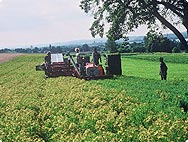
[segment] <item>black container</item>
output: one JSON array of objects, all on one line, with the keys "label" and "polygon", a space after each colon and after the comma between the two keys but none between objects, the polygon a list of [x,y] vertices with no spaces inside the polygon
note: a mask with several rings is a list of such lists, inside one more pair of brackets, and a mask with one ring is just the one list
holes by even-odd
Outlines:
[{"label": "black container", "polygon": [[108,55],[107,59],[108,69],[108,73],[112,75],[122,75],[121,60],[121,55],[119,54],[115,54],[117,55]]}]

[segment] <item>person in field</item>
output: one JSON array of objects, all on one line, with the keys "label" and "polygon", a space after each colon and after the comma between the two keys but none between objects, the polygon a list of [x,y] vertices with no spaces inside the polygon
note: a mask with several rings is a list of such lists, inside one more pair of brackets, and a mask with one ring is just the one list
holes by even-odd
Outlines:
[{"label": "person in field", "polygon": [[49,66],[51,63],[51,52],[49,51],[48,50],[47,54],[44,59],[45,61],[45,77],[48,78],[48,73],[50,70],[50,66]]},{"label": "person in field", "polygon": [[51,64],[51,52],[49,51],[48,50],[47,54],[44,59],[45,60],[45,64]]},{"label": "person in field", "polygon": [[92,59],[93,64],[95,65],[99,65],[99,61],[102,62],[100,53],[98,52],[96,48],[93,48]]},{"label": "person in field", "polygon": [[160,56],[160,71],[159,75],[161,76],[161,80],[166,80],[167,78],[167,72],[168,68],[165,63],[162,56],[161,58]]},{"label": "person in field", "polygon": [[83,58],[81,55],[80,50],[79,48],[75,48],[76,56],[76,66],[77,66],[80,73],[82,74],[84,69]]},{"label": "person in field", "polygon": [[76,64],[79,66],[82,62],[82,58],[80,53],[80,49],[79,48],[75,48],[76,56]]}]

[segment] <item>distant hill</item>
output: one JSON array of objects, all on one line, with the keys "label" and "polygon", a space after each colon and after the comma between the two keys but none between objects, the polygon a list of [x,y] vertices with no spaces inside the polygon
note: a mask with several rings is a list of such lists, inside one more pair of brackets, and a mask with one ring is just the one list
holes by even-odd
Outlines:
[{"label": "distant hill", "polygon": [[[95,38],[93,39],[77,40],[70,41],[64,42],[53,43],[47,44],[41,44],[31,45],[34,47],[47,47],[51,44],[53,46],[72,46],[70,47],[78,46],[82,46],[84,44],[88,44],[89,46],[93,46],[104,45],[107,40],[107,38]],[[139,43],[144,42],[144,36],[131,36],[127,37],[129,38],[128,42],[132,43],[134,42]],[[175,34],[171,33],[169,34],[164,34],[164,36],[172,40],[178,40],[178,39]],[[18,48],[30,48],[30,46],[17,46],[19,47],[14,47],[15,49]],[[188,38],[186,32],[182,32],[183,36],[186,38]],[[122,42],[122,40],[119,40],[119,42]]]},{"label": "distant hill", "polygon": [[[144,36],[129,36],[129,42],[137,42],[137,43],[145,41],[144,40]],[[167,34],[163,34],[164,37],[166,37],[171,40],[178,40],[177,36],[175,34],[171,33]],[[187,40],[188,37],[186,32],[182,32],[182,34]]]},{"label": "distant hill", "polygon": [[[95,39],[83,40],[79,40],[64,42],[52,44],[55,46],[60,45],[68,46],[83,45],[83,44],[94,45],[105,44],[105,43],[107,40],[107,38],[97,38]],[[128,41],[131,43],[135,42],[137,43],[144,42],[144,36],[131,36],[127,37],[130,39]],[[172,33],[168,34],[164,34],[164,37],[166,37],[172,40],[176,40],[178,39],[176,35]],[[186,32],[184,32],[182,33],[185,38],[187,38],[187,36]]]},{"label": "distant hill", "polygon": [[[164,34],[164,36],[172,40],[177,40],[178,39],[176,35],[172,33],[168,34]],[[187,40],[188,37],[186,32],[182,32],[182,34]]]},{"label": "distant hill", "polygon": [[80,40],[76,40],[64,42],[56,43],[52,44],[55,46],[63,46],[61,45],[66,46],[77,46],[85,44],[91,45],[94,44],[104,44],[107,40],[107,38],[95,38],[97,39],[92,39]]}]

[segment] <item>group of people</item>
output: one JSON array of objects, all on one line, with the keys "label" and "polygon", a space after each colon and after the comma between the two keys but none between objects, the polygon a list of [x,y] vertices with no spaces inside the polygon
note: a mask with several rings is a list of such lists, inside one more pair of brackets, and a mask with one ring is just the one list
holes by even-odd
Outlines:
[{"label": "group of people", "polygon": [[[163,57],[160,57],[160,70],[159,75],[161,76],[161,80],[166,80],[167,78],[167,72],[168,68],[164,61]],[[92,63],[97,66],[99,65],[99,62],[102,62],[100,53],[98,52],[96,48],[93,48],[92,57]],[[82,57],[80,53],[80,49],[79,48],[75,48],[76,56],[76,63],[78,66],[82,64]],[[51,64],[51,52],[48,52],[46,56],[45,57],[45,64]],[[45,74],[47,74],[47,70],[46,68]]]},{"label": "group of people", "polygon": [[[76,56],[76,66],[77,66],[79,71],[80,71],[81,74],[84,74],[84,71],[86,63],[85,58],[83,58],[80,52],[79,48],[75,48]],[[100,53],[98,52],[96,48],[93,48],[92,56],[92,60],[93,66],[98,66],[99,65],[99,61],[102,62]],[[86,61],[89,62],[91,61]]]},{"label": "group of people", "polygon": [[[93,48],[92,57],[92,63],[95,65],[99,65],[99,61],[102,62],[101,56],[99,52],[98,52],[96,48]],[[82,63],[82,59],[79,48],[77,48],[75,49],[76,55],[76,62],[77,64],[81,64]]]}]

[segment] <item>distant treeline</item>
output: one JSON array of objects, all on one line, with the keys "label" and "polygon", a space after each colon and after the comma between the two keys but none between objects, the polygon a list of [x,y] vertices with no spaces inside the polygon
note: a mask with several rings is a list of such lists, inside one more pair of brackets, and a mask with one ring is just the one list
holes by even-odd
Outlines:
[{"label": "distant treeline", "polygon": [[54,46],[50,45],[47,47],[36,47],[24,48],[8,49],[9,48],[0,49],[0,53],[48,53],[46,52],[51,51],[53,53],[62,53],[71,52],[75,52],[75,48],[79,48],[81,52],[85,52],[92,51],[92,50],[94,47],[98,49],[100,51],[104,49],[104,46],[98,45],[94,46],[90,46],[87,44],[82,44],[84,45],[66,46]]},{"label": "distant treeline", "polygon": [[88,44],[69,46],[54,46],[50,45],[46,47],[38,47],[22,48],[10,49],[6,48],[0,50],[0,53],[13,53],[11,52],[18,53],[45,53],[49,51],[53,53],[58,53],[75,52],[75,48],[80,48],[81,53],[82,52],[91,52],[94,47],[99,51],[106,51],[112,53],[118,53],[116,52],[122,53],[126,53],[143,52],[141,53],[148,52],[163,52],[172,53],[187,52],[182,44],[176,40],[167,38],[160,33],[157,33],[153,31],[149,31],[151,32],[148,32],[147,36],[144,37],[143,42],[129,42],[129,41],[128,37],[120,41],[114,41],[108,40],[105,42],[101,44]]},{"label": "distant treeline", "polygon": [[148,46],[146,46],[144,42],[140,43],[135,43],[137,42],[125,44],[126,43],[111,43],[109,44],[113,44],[111,46],[107,43],[103,45],[93,46],[91,46],[87,44],[85,44],[81,46],[55,46],[43,47],[25,48],[7,49],[9,48],[1,49],[0,48],[0,53],[46,53],[49,51],[51,51],[53,53],[58,53],[75,52],[75,48],[80,48],[80,51],[83,52],[91,52],[95,46],[95,49],[96,47],[98,51],[107,51],[113,53],[117,52],[122,53],[130,53],[139,52],[143,53],[148,52],[160,52],[175,53],[179,53],[183,51],[184,51],[184,49],[182,45],[178,42],[174,41],[167,41],[163,43],[153,43],[152,45]]}]

